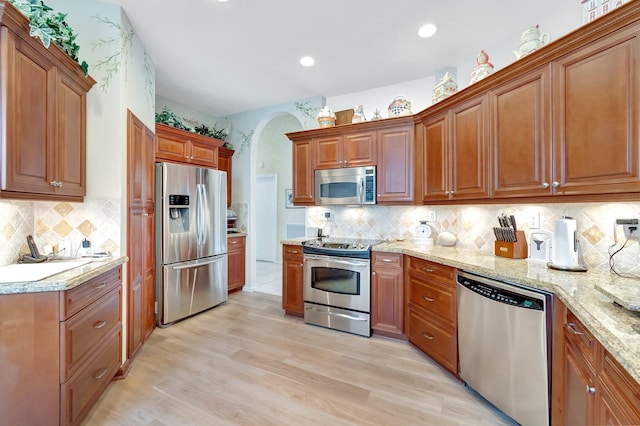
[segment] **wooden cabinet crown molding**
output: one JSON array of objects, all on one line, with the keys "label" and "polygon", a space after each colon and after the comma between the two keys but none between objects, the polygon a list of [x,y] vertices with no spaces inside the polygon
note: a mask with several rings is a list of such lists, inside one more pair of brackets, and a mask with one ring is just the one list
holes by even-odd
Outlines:
[{"label": "wooden cabinet crown molding", "polygon": [[406,116],[402,117],[395,117],[386,119],[370,121],[352,124],[339,125],[332,127],[313,129],[287,133],[286,135],[290,140],[295,141],[304,139],[328,137],[354,132],[374,131],[392,127],[397,127],[405,125],[411,125],[415,122],[413,116]]}]

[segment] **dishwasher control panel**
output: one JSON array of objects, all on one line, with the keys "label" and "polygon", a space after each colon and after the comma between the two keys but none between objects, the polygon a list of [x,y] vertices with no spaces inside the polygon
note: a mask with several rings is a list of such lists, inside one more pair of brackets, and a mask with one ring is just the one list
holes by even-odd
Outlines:
[{"label": "dishwasher control panel", "polygon": [[533,298],[512,292],[508,290],[496,287],[460,276],[458,276],[457,279],[459,284],[472,291],[475,293],[500,303],[522,308],[537,310],[544,310],[544,302],[540,299]]}]

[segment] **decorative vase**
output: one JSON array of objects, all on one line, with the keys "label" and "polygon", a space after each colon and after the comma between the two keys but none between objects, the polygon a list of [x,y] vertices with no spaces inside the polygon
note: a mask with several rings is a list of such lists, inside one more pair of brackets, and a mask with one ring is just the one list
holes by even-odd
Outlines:
[{"label": "decorative vase", "polygon": [[321,128],[331,127],[335,126],[336,118],[335,114],[328,106],[324,106],[320,111],[317,116],[320,129]]},{"label": "decorative vase", "polygon": [[411,108],[411,102],[404,96],[400,95],[396,96],[388,107],[388,117],[395,117],[412,115]]}]

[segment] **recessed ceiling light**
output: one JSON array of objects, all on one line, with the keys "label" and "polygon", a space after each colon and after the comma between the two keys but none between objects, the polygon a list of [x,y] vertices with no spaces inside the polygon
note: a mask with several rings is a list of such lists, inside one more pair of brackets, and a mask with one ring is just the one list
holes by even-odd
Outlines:
[{"label": "recessed ceiling light", "polygon": [[306,67],[310,67],[314,65],[315,63],[315,59],[309,56],[305,56],[300,59],[300,64]]},{"label": "recessed ceiling light", "polygon": [[429,24],[425,24],[420,27],[418,33],[419,37],[423,38],[427,38],[431,37],[436,33],[437,29],[437,27],[433,24],[427,23]]}]

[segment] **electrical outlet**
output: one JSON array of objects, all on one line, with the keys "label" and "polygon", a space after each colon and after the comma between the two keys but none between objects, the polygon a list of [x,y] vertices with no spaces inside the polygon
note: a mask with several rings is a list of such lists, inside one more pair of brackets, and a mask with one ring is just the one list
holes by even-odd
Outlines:
[{"label": "electrical outlet", "polygon": [[624,234],[627,239],[637,239],[640,234],[638,230],[638,224],[632,225],[634,224],[623,224]]},{"label": "electrical outlet", "polygon": [[436,222],[437,220],[437,215],[435,211],[429,211],[428,214],[427,221],[430,222]]},{"label": "electrical outlet", "polygon": [[528,226],[529,224],[529,229],[539,229],[540,227],[540,213],[538,212],[534,212],[530,214],[529,219]]},{"label": "electrical outlet", "polygon": [[82,255],[87,256],[93,255],[92,254],[92,245],[90,240],[87,240],[86,238],[84,239],[83,239],[81,244],[82,248]]},{"label": "electrical outlet", "polygon": [[324,217],[326,221],[331,221],[332,219],[332,217],[331,212],[324,212]]}]

